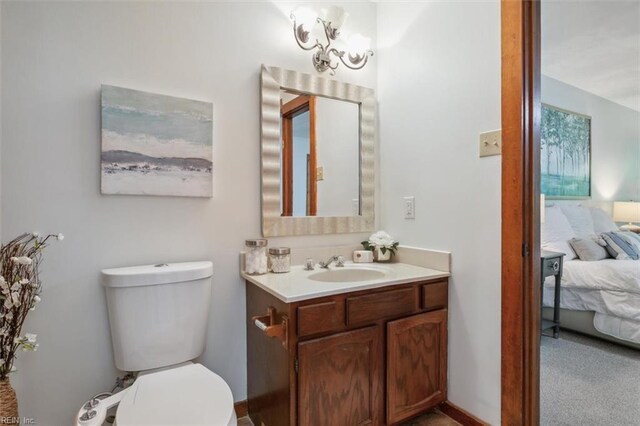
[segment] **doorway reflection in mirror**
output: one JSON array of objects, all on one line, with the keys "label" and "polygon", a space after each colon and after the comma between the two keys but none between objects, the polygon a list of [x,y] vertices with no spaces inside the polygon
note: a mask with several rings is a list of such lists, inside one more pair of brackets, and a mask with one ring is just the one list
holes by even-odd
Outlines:
[{"label": "doorway reflection in mirror", "polygon": [[282,90],[281,95],[281,208],[282,216],[347,216],[360,215],[359,190],[360,160],[359,107],[356,103]]}]

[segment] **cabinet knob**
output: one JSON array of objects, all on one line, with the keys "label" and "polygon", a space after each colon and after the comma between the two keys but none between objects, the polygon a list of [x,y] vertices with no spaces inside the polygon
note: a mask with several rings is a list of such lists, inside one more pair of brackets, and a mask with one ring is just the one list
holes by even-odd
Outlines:
[{"label": "cabinet knob", "polygon": [[560,266],[559,261],[555,260],[557,261],[554,261],[552,265],[554,272],[558,272],[560,268]]}]

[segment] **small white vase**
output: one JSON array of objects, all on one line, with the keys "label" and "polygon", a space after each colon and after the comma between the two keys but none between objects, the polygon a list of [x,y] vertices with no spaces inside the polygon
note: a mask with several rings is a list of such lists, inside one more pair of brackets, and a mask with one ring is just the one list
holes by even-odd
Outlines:
[{"label": "small white vase", "polygon": [[381,248],[382,247],[376,247],[375,250],[375,260],[378,262],[388,262],[391,258],[391,251],[387,249],[385,253],[383,255]]}]

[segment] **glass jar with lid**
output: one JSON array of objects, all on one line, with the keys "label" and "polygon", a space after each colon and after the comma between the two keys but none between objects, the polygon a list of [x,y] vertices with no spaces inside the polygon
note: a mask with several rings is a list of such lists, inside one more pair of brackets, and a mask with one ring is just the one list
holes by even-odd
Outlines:
[{"label": "glass jar with lid", "polygon": [[246,250],[245,259],[244,272],[249,275],[260,275],[268,273],[267,243],[269,242],[265,239],[250,239],[245,241]]},{"label": "glass jar with lid", "polygon": [[272,273],[285,273],[290,272],[290,268],[291,264],[290,259],[290,248],[286,247],[277,247],[268,249],[271,268]]}]

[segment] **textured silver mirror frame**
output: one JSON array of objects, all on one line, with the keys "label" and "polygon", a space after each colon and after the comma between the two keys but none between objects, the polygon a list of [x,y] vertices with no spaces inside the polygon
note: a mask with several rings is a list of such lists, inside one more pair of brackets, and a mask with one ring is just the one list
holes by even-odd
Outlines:
[{"label": "textured silver mirror frame", "polygon": [[[328,79],[313,75],[263,65],[261,73],[261,138],[262,232],[264,237],[302,235],[310,235],[369,232],[374,230],[375,222],[375,168],[376,108],[375,94],[373,89]],[[280,89],[286,89],[360,104],[360,216],[312,217],[281,217],[280,183],[281,175],[280,152]]]}]

